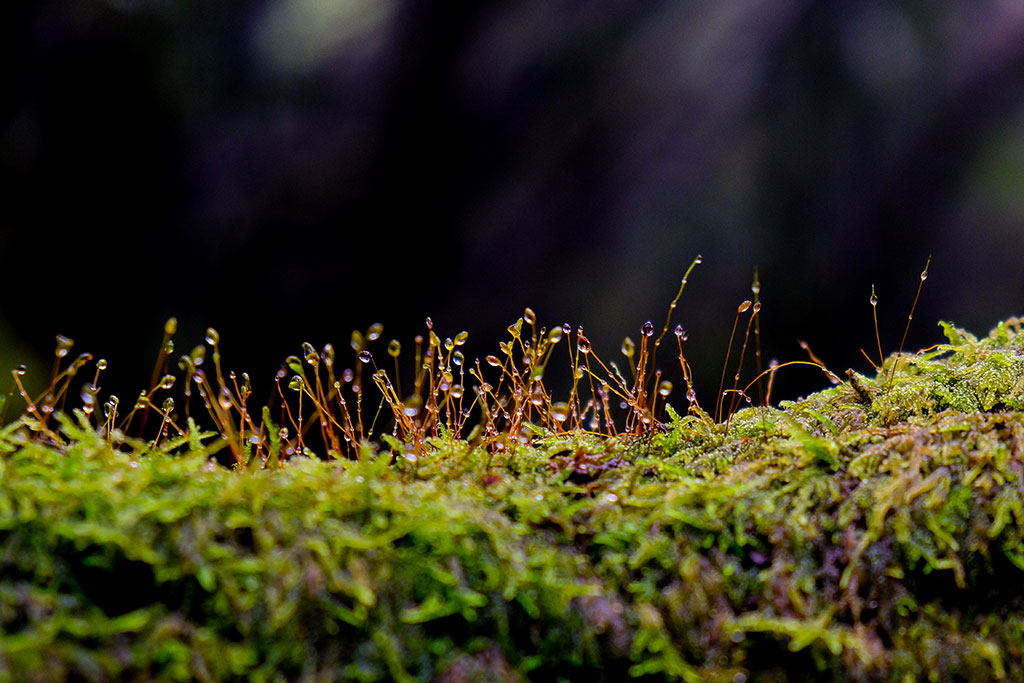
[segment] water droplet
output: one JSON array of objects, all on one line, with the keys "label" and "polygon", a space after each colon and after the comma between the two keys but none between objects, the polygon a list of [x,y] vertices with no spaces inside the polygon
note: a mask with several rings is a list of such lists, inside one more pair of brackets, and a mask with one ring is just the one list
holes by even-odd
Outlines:
[{"label": "water droplet", "polygon": [[370,325],[368,329],[366,334],[366,338],[370,341],[374,341],[378,339],[381,335],[383,331],[383,327],[381,323],[377,322]]},{"label": "water droplet", "polygon": [[450,338],[445,338],[444,343],[445,350],[449,352],[453,350],[455,345],[453,340]]},{"label": "water droplet", "polygon": [[296,391],[300,391],[303,387],[304,383],[302,377],[298,375],[294,375],[291,379],[288,384],[288,388]]},{"label": "water droplet", "polygon": [[169,397],[164,400],[162,406],[163,412],[166,414],[172,412],[175,406],[174,398]]},{"label": "water droplet", "polygon": [[354,375],[354,371],[349,368],[345,368],[342,373],[341,378],[344,383],[349,383],[353,381]]},{"label": "water droplet", "polygon": [[421,397],[417,394],[414,394],[407,397],[402,403],[402,411],[405,416],[410,417],[414,417],[418,415],[422,409],[423,401]]},{"label": "water droplet", "polygon": [[928,274],[927,269],[921,272],[920,279],[922,282],[926,280],[928,276]]},{"label": "water droplet", "polygon": [[673,390],[673,385],[671,381],[666,380],[661,382],[658,386],[658,391],[659,395],[663,397],[667,397]]},{"label": "water droplet", "polygon": [[634,355],[635,351],[635,345],[632,339],[626,336],[623,341],[620,350],[622,354],[628,358],[632,359]]},{"label": "water droplet", "polygon": [[465,344],[468,339],[468,332],[463,331],[455,336],[454,342],[456,346],[461,346]]},{"label": "water droplet", "polygon": [[535,382],[539,382],[543,377],[545,369],[543,366],[532,369],[530,373],[530,380]]},{"label": "water droplet", "polygon": [[551,405],[549,412],[550,418],[557,422],[561,423],[568,419],[570,412],[570,406],[564,402],[556,402]]},{"label": "water droplet", "polygon": [[16,374],[20,376],[24,376],[25,375],[27,371],[27,367],[23,364],[22,364],[18,366],[16,370]]},{"label": "water droplet", "polygon": [[675,331],[675,335],[679,338],[684,341],[687,339],[687,334],[681,324],[676,326]]},{"label": "water droplet", "polygon": [[358,353],[362,351],[365,347],[365,339],[362,333],[358,330],[353,330],[350,342],[351,348]]},{"label": "water droplet", "polygon": [[564,335],[570,335],[572,331],[572,327],[571,327],[570,323],[567,322],[562,325],[561,329],[562,329]]},{"label": "water droplet", "polygon": [[426,326],[428,330],[432,330],[434,322],[433,324],[432,318],[428,316],[425,321]]},{"label": "water droplet", "polygon": [[218,400],[221,407],[226,410],[230,409],[232,406],[232,397],[230,392],[227,387],[222,387],[219,394]]},{"label": "water droplet", "polygon": [[754,315],[758,314],[761,308],[761,303],[760,301],[753,303],[752,314]]},{"label": "water droplet", "polygon": [[99,359],[96,363],[97,370],[102,371],[106,370],[108,365],[107,361],[104,359]]},{"label": "water droplet", "polygon": [[160,382],[159,387],[162,389],[171,389],[176,381],[176,376],[168,374],[164,375]]},{"label": "water droplet", "polygon": [[527,324],[531,325],[531,326],[536,324],[536,314],[531,308],[527,307],[524,310],[523,318]]},{"label": "water droplet", "polygon": [[401,343],[396,339],[392,339],[389,343],[387,351],[390,356],[397,358],[400,354],[401,348]]},{"label": "water droplet", "polygon": [[177,321],[175,317],[170,317],[165,323],[164,329],[165,335],[170,336],[176,333],[177,329]]},{"label": "water droplet", "polygon": [[538,387],[533,390],[529,399],[531,404],[538,407],[544,405],[546,398],[546,396],[543,390]]},{"label": "water droplet", "polygon": [[449,394],[452,399],[461,399],[464,394],[464,386],[457,384],[456,385],[452,385],[449,391]]},{"label": "water droplet", "polygon": [[302,343],[303,356],[307,363],[314,365],[318,362],[319,356],[312,344],[306,342]]},{"label": "water droplet", "polygon": [[653,325],[651,321],[646,321],[642,328],[642,332],[645,337],[652,337],[654,329]]},{"label": "water droplet", "polygon": [[562,328],[556,327],[551,330],[547,335],[548,341],[553,344],[560,342],[564,335]]},{"label": "water droplet", "polygon": [[206,331],[205,342],[210,345],[214,346],[219,343],[219,334],[214,328],[210,327]]},{"label": "water droplet", "polygon": [[737,313],[739,314],[743,313],[749,309],[753,302],[746,300],[739,305],[737,309]]},{"label": "water droplet", "polygon": [[174,344],[173,340],[168,340],[164,350],[167,355],[170,355],[174,353]]},{"label": "water droplet", "polygon": [[761,287],[759,280],[755,279],[751,287],[751,291],[756,295],[760,293]]},{"label": "water droplet", "polygon": [[357,355],[359,361],[365,364],[370,363],[372,359],[372,355],[368,350],[364,350],[359,352],[358,357]]},{"label": "water droplet", "polygon": [[463,365],[465,358],[463,353],[459,351],[455,351],[452,358],[452,362],[457,366]]},{"label": "water droplet", "polygon": [[201,369],[196,369],[192,376],[193,381],[197,384],[202,384],[205,380],[205,372]]},{"label": "water droplet", "polygon": [[501,367],[501,361],[497,357],[492,355],[489,355],[484,358],[486,362],[493,367]]},{"label": "water droplet", "polygon": [[289,431],[287,427],[281,427],[278,431],[279,438],[283,440],[287,439],[289,435]]},{"label": "water droplet", "polygon": [[589,354],[591,350],[591,346],[590,342],[588,338],[582,334],[582,327],[578,334],[578,338],[577,345],[578,351],[584,354]]},{"label": "water droplet", "polygon": [[73,345],[74,341],[67,337],[59,334],[55,336],[57,344],[55,354],[57,358],[62,358],[66,356]]},{"label": "water droplet", "polygon": [[688,388],[686,397],[688,402],[692,404],[696,401],[696,396],[695,391],[692,387]]},{"label": "water droplet", "polygon": [[873,307],[877,305],[878,299],[876,294],[874,285],[872,283],[871,290],[871,295],[869,299],[869,302]]}]

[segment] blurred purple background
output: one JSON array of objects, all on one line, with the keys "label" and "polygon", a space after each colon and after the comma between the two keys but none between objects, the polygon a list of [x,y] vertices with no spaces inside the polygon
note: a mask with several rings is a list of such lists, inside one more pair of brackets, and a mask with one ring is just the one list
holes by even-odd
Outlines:
[{"label": "blurred purple background", "polygon": [[[858,350],[876,348],[868,298],[874,282],[884,348],[897,347],[925,259],[934,256],[907,345],[911,350],[943,340],[935,322],[947,319],[979,333],[1024,308],[1024,8],[1020,0],[621,2],[442,2],[435,0],[268,0],[237,4],[190,0],[42,0],[7,3],[0,9],[6,86],[0,142],[4,176],[0,223],[4,284],[0,313],[4,368],[36,355],[37,379],[48,373],[55,334],[61,332],[111,363],[105,388],[131,394],[147,381],[166,317],[179,317],[178,350],[200,343],[207,325],[220,330],[226,366],[250,373],[261,397],[282,359],[305,341],[346,347],[351,330],[384,323],[378,357],[392,336],[408,346],[430,314],[441,337],[470,331],[469,357],[491,353],[526,305],[547,325],[581,324],[605,360],[618,360],[620,342],[651,318],[659,329],[686,266],[703,254],[673,320],[686,326],[700,397],[712,401],[735,311],[760,267],[764,357],[804,358],[795,339],[804,339],[836,371],[870,369]],[[777,398],[822,387],[822,375],[799,369],[779,378]]]}]

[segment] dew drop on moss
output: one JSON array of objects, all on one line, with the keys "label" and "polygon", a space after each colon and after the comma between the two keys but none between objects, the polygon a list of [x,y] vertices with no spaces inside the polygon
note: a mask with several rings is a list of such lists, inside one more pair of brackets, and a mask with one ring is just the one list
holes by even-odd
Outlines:
[{"label": "dew drop on moss", "polygon": [[205,340],[208,345],[214,346],[219,343],[219,334],[214,328],[210,327],[206,331]]},{"label": "dew drop on moss", "polygon": [[66,336],[58,334],[56,337],[57,344],[55,354],[57,358],[62,358],[66,356],[73,345],[74,341]]},{"label": "dew drop on moss", "polygon": [[564,402],[556,402],[551,405],[549,412],[550,417],[556,422],[561,423],[568,419],[570,412],[570,406]]},{"label": "dew drop on moss", "polygon": [[400,354],[401,348],[401,343],[396,339],[392,339],[389,343],[387,351],[390,356],[397,358]]},{"label": "dew drop on moss", "polygon": [[372,355],[368,350],[364,350],[359,352],[358,357],[357,355],[359,361],[365,364],[369,363],[372,359]]},{"label": "dew drop on moss", "polygon": [[383,331],[383,326],[380,322],[371,324],[367,331],[366,338],[370,341],[374,341],[380,337]]},{"label": "dew drop on moss", "polygon": [[232,404],[232,397],[230,392],[227,387],[222,387],[218,397],[218,401],[221,407],[226,410],[231,408]]}]

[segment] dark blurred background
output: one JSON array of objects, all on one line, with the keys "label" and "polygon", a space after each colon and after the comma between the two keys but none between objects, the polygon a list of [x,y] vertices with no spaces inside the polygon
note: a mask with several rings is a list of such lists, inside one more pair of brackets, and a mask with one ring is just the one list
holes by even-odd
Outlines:
[{"label": "dark blurred background", "polygon": [[[939,318],[984,334],[998,320],[1024,311],[1024,4],[1018,0],[824,1],[787,0],[462,2],[431,0],[275,0],[217,4],[206,0],[42,0],[2,3],[4,94],[0,143],[4,178],[0,217],[2,359],[5,369],[25,361],[38,382],[49,372],[57,332],[111,362],[104,388],[131,394],[147,382],[167,316],[178,316],[180,352],[200,343],[207,325],[220,330],[226,366],[250,373],[261,396],[282,359],[305,341],[346,347],[352,329],[383,323],[377,357],[392,336],[409,346],[430,314],[441,337],[469,330],[468,356],[490,354],[526,305],[547,325],[581,324],[604,359],[619,359],[619,343],[651,318],[659,330],[683,272],[698,253],[703,255],[673,318],[689,331],[688,350],[705,403],[716,390],[733,317],[760,268],[764,358],[803,359],[799,337],[836,371],[871,368],[858,350],[876,348],[868,298],[875,283],[883,348],[897,348],[926,257],[934,255],[907,344],[912,350],[940,341]],[[778,380],[776,398],[823,387],[822,374],[798,368]]]}]

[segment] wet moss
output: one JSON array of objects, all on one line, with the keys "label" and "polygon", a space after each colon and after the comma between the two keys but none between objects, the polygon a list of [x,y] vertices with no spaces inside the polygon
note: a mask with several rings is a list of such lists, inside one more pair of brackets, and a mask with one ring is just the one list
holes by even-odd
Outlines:
[{"label": "wet moss", "polygon": [[[772,681],[795,680],[1024,680],[1024,399],[1024,336],[1013,318],[982,339],[943,324],[947,342],[918,354],[887,358],[875,377],[848,372],[846,381],[799,401],[740,410],[718,424],[694,403],[684,416],[667,408],[663,425],[603,433],[561,428],[559,420],[535,419],[534,429],[477,437],[449,427],[432,433],[397,426],[389,437],[355,446],[352,457],[321,459],[286,451],[288,436],[266,437],[267,456],[253,467],[239,444],[225,469],[216,459],[240,428],[202,433],[191,419],[172,440],[137,441],[97,427],[85,412],[55,413],[48,426],[29,413],[0,430],[0,679],[457,681],[594,680]],[[273,417],[264,410],[262,424],[276,434]]]}]

